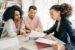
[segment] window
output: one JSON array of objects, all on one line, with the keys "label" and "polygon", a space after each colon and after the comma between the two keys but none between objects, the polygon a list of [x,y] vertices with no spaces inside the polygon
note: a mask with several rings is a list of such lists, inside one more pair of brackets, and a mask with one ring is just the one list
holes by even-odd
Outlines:
[{"label": "window", "polygon": [[22,0],[22,9],[24,12],[24,16],[27,16],[28,12],[28,10],[29,6],[33,5],[33,0]]},{"label": "window", "polygon": [[53,21],[50,17],[49,10],[51,6],[57,4],[59,2],[56,0],[35,0],[35,4],[38,9],[37,14],[40,18],[43,26],[43,30],[47,30],[48,29],[52,26],[53,26],[54,22]]},{"label": "window", "polygon": [[73,11],[72,16],[70,20],[72,21],[72,26],[75,30],[75,0],[71,0],[71,4],[73,8]]},{"label": "window", "polygon": [[[43,30],[46,30],[53,26],[53,25],[55,21],[52,20],[50,16],[49,11],[50,7],[56,4],[68,3],[72,5],[73,9],[74,7],[72,18],[71,16],[71,21],[75,21],[75,0],[26,0],[28,1],[24,0],[21,2],[23,2],[23,6],[22,4],[23,8],[22,6],[24,12],[26,13],[23,15],[27,15],[27,12],[30,5],[35,5],[37,8],[38,9],[37,14],[39,16],[43,26]],[[72,22],[73,24],[74,26],[74,22]]]}]

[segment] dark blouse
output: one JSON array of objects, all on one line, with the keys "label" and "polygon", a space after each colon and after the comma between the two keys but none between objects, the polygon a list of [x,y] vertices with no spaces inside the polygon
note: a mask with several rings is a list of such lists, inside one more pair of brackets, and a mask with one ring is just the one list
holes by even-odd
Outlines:
[{"label": "dark blouse", "polygon": [[74,49],[75,50],[75,33],[73,29],[72,30],[72,25],[70,21],[64,17],[61,18],[60,26],[58,31],[57,33],[57,29],[56,31],[58,21],[56,21],[54,25],[53,24],[53,28],[52,26],[49,30],[47,30],[43,32],[49,34],[53,32],[55,33],[54,36],[62,41],[66,43],[67,44],[63,44],[66,46],[67,50],[73,50]]}]

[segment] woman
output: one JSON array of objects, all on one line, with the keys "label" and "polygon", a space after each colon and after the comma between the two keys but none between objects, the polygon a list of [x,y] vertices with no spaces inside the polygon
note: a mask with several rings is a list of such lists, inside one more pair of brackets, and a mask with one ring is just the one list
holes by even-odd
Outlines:
[{"label": "woman", "polygon": [[15,36],[19,34],[20,26],[20,24],[23,12],[21,11],[23,10],[19,9],[21,8],[15,5],[11,7],[9,7],[7,8],[3,15],[3,19],[5,22],[4,29],[3,27],[3,32],[1,36],[2,37],[6,37],[7,36],[11,37]]},{"label": "woman", "polygon": [[[58,50],[58,49],[61,50],[73,50],[74,49],[75,50],[75,45],[74,47],[75,43],[74,45],[75,41],[75,35],[74,31],[71,26],[72,25],[70,21],[67,19],[71,16],[72,12],[72,7],[68,4],[65,3],[60,5],[55,5],[50,8],[50,14],[52,19],[55,20],[56,20],[56,21],[53,27],[46,31],[43,32],[49,34],[53,32],[55,33],[54,36],[62,41],[66,43],[67,44],[53,44],[53,47],[56,49],[54,50]],[[61,49],[59,49],[59,48],[60,48]]]}]

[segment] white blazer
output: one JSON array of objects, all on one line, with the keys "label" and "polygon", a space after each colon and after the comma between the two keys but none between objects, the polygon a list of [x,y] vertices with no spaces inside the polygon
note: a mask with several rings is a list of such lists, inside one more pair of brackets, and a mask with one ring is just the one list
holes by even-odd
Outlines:
[{"label": "white blazer", "polygon": [[17,35],[16,32],[16,27],[14,21],[11,19],[10,18],[7,22],[6,20],[3,30],[1,37],[1,38],[3,37],[10,36],[8,37],[13,37]]}]

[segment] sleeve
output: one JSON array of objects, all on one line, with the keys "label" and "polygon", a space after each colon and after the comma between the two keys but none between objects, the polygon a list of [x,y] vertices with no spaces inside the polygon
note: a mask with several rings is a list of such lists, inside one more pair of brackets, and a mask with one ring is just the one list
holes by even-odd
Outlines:
[{"label": "sleeve", "polygon": [[75,45],[75,34],[74,30],[73,30],[71,25],[69,23],[66,28],[66,30],[68,33],[70,37],[70,39],[72,43],[70,43],[65,44],[65,45],[67,49],[68,50],[73,50],[75,47],[73,47],[73,43],[72,45],[73,42]]},{"label": "sleeve", "polygon": [[69,24],[68,23],[66,30],[68,33],[72,42],[75,42],[75,33],[73,28],[72,30],[72,26]]},{"label": "sleeve", "polygon": [[4,24],[3,30],[1,36],[1,38],[6,36],[8,34],[6,33],[5,32],[5,28],[6,28]]},{"label": "sleeve", "polygon": [[42,32],[42,25],[39,17],[38,19],[38,25],[36,29],[35,30]]},{"label": "sleeve", "polygon": [[12,37],[17,35],[16,32],[16,28],[14,22],[11,20],[10,19],[6,25],[6,30],[8,34],[8,36]]},{"label": "sleeve", "polygon": [[72,45],[69,43],[63,45],[67,46],[66,47],[66,50],[73,50]]},{"label": "sleeve", "polygon": [[23,17],[21,24],[20,31],[21,35],[22,33],[26,33],[25,30],[25,22]]},{"label": "sleeve", "polygon": [[42,32],[47,33],[47,35],[55,31],[55,27],[56,29],[55,24],[54,26],[49,29],[49,30],[44,31]]}]

